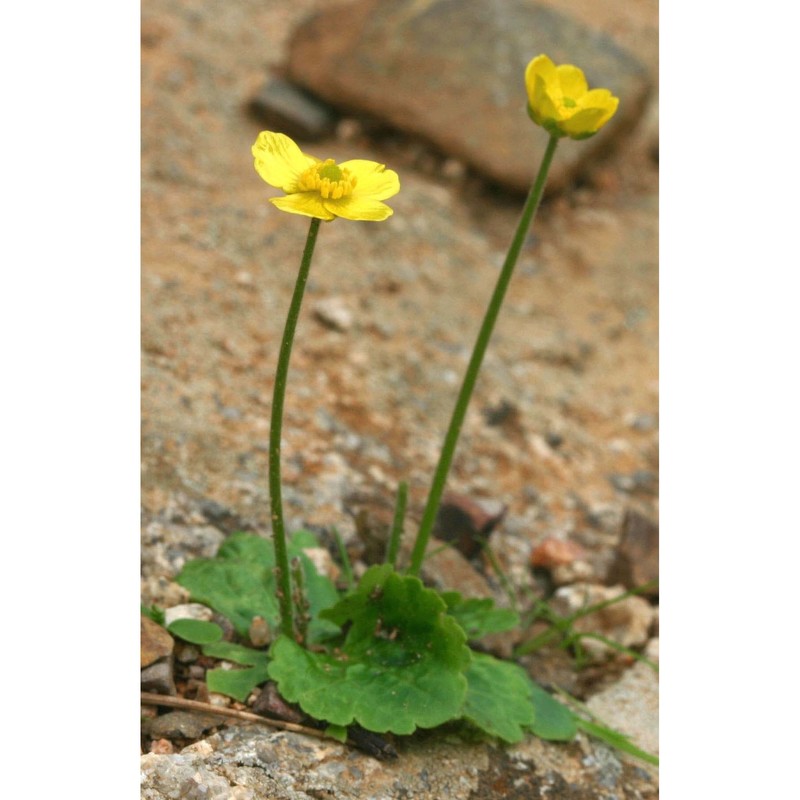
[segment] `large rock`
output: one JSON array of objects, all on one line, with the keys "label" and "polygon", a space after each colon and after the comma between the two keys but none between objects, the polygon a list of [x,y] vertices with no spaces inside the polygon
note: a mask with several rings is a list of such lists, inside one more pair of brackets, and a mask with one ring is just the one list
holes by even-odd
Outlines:
[{"label": "large rock", "polygon": [[172,755],[146,754],[141,759],[141,800],[163,800],[167,798],[195,798],[205,800],[305,800],[313,797],[349,800],[507,800],[511,798],[578,800],[654,800],[658,794],[656,781],[636,766],[625,762],[601,743],[581,736],[573,743],[551,743],[532,737],[513,747],[498,747],[494,743],[462,741],[453,736],[421,733],[398,741],[399,758],[384,762],[336,743],[287,732],[274,732],[258,727],[231,726]]},{"label": "large rock", "polygon": [[376,117],[408,133],[424,137],[448,155],[462,159],[487,176],[514,190],[527,191],[534,179],[548,136],[527,118],[524,73],[527,63],[539,53],[547,53],[556,63],[574,63],[583,69],[591,86],[608,88],[620,98],[619,112],[597,136],[583,142],[561,141],[550,176],[551,189],[569,179],[589,160],[608,147],[639,120],[651,85],[644,67],[605,35],[587,28],[571,18],[524,0],[364,0],[318,13],[298,29],[291,44],[288,69],[291,79],[341,110]]}]

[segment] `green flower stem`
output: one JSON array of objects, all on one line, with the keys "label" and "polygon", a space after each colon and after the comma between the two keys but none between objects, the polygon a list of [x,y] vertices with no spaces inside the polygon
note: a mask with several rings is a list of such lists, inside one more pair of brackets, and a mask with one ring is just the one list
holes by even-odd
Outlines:
[{"label": "green flower stem", "polygon": [[269,484],[274,548],[282,633],[293,639],[293,608],[291,582],[283,514],[281,487],[281,438],[284,400],[291,352],[298,318],[321,220],[312,218],[281,342],[273,392],[269,448]]},{"label": "green flower stem", "polygon": [[385,562],[395,568],[398,553],[402,536],[408,495],[408,483],[402,480],[398,486],[394,517],[390,535],[389,543],[386,554]]},{"label": "green flower stem", "polygon": [[547,176],[559,138],[551,135],[536,178],[524,206],[518,226],[499,276],[496,286],[488,307],[473,350],[447,431],[414,547],[408,574],[418,576],[431,532],[434,526],[441,498],[465,415],[490,338],[519,255],[541,199]]}]

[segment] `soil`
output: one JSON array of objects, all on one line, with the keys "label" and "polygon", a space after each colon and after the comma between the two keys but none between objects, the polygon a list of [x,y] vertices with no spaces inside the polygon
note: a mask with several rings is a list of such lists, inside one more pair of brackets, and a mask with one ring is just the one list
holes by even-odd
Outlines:
[{"label": "soil", "polygon": [[[242,2],[228,5],[224,19],[215,19],[207,2],[145,4],[143,18],[143,498],[146,509],[163,508],[165,491],[198,493],[266,521],[263,503],[268,417],[277,344],[307,227],[304,219],[278,213],[265,201],[270,191],[253,172],[248,149],[261,127],[243,111],[265,76],[265,66],[280,64],[289,33],[316,3]],[[587,504],[626,504],[631,498],[613,487],[608,476],[655,470],[657,460],[657,166],[647,140],[595,169],[585,185],[543,207],[509,293],[462,436],[450,487],[502,499],[512,515],[522,513],[534,495],[553,528],[577,524]],[[357,140],[324,142],[313,149],[341,158],[354,153],[385,162],[401,174],[403,187],[390,222],[372,225],[337,222],[322,228],[294,354],[286,403],[285,472],[291,513],[331,523],[341,511],[314,500],[313,475],[338,471],[341,461],[366,484],[392,488],[400,478],[410,480],[412,505],[422,503],[468,352],[522,203],[469,179],[454,183],[413,168],[421,159],[419,142]],[[313,318],[314,302],[330,296],[340,297],[354,315],[354,326],[346,333],[328,329]],[[514,410],[505,424],[490,426],[481,412],[505,403]]]}]

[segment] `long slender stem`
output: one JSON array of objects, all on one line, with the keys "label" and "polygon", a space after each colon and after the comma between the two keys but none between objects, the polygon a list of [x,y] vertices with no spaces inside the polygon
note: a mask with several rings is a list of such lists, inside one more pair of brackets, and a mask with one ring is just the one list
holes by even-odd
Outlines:
[{"label": "long slender stem", "polygon": [[516,263],[541,199],[547,176],[558,141],[558,137],[551,137],[546,149],[536,178],[524,206],[518,226],[499,276],[474,347],[447,431],[412,554],[409,574],[417,575],[421,567],[427,545],[434,523],[465,415],[488,344]]},{"label": "long slender stem", "polygon": [[291,352],[298,319],[321,219],[312,218],[282,338],[273,391],[269,448],[269,483],[273,537],[275,553],[277,590],[281,617],[281,631],[289,637],[293,638],[293,608],[291,582],[283,514],[281,486],[281,438],[284,400]]}]

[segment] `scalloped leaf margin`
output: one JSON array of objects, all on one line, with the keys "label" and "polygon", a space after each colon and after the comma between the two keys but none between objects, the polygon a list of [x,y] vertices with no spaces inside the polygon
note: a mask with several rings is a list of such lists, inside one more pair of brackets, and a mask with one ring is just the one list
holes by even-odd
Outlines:
[{"label": "scalloped leaf margin", "polygon": [[321,615],[339,625],[351,625],[342,647],[326,652],[311,652],[282,635],[272,646],[269,673],[286,699],[297,703],[310,715],[344,727],[355,722],[372,731],[408,735],[418,728],[431,728],[461,716],[467,689],[465,671],[472,661],[463,630],[446,612],[446,605],[437,592],[428,589],[415,577],[398,575],[388,564],[369,568],[357,589]]}]

